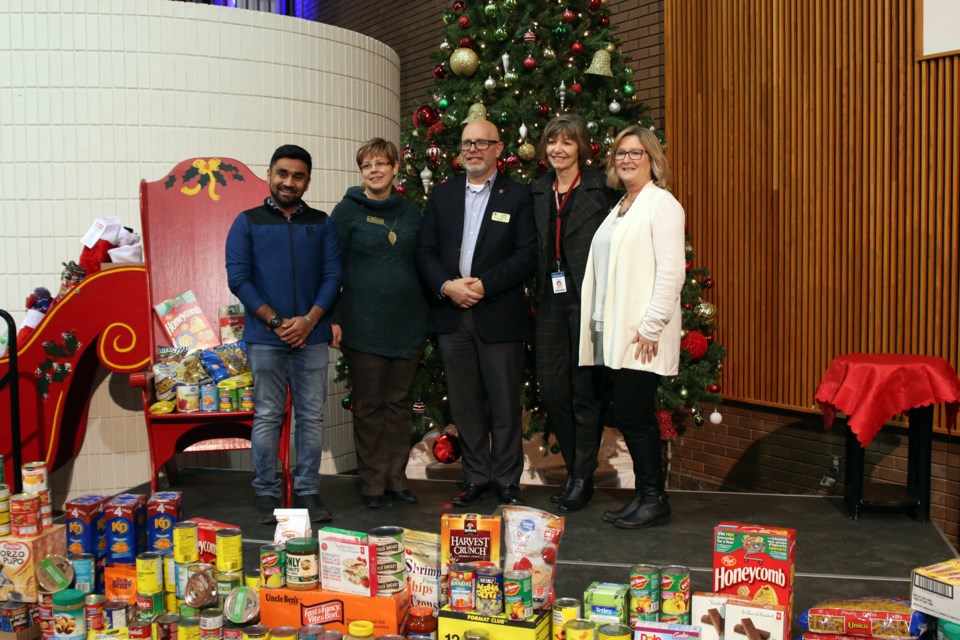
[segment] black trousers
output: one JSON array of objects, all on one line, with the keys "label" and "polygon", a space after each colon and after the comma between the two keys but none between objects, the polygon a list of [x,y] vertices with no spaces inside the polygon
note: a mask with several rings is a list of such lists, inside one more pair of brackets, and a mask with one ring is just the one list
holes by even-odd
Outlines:
[{"label": "black trousers", "polygon": [[585,478],[592,476],[598,465],[598,455],[603,426],[602,415],[604,370],[600,367],[579,367],[580,302],[574,293],[555,294],[548,290],[543,293],[537,311],[535,345],[536,364],[541,402],[547,414],[548,429],[555,434],[569,476]]},{"label": "black trousers", "polygon": [[523,342],[486,343],[476,334],[471,311],[464,312],[457,328],[453,333],[437,335],[437,341],[446,377],[451,412],[458,431],[462,453],[462,472],[464,482],[478,484],[491,482],[500,487],[519,483],[524,464],[522,444],[521,399]]},{"label": "black trousers", "polygon": [[610,371],[613,390],[612,413],[616,425],[621,431],[626,446],[631,455],[635,476],[635,489],[649,495],[660,495],[663,490],[662,446],[659,429],[655,414],[655,403],[660,376],[654,373],[627,369]]}]

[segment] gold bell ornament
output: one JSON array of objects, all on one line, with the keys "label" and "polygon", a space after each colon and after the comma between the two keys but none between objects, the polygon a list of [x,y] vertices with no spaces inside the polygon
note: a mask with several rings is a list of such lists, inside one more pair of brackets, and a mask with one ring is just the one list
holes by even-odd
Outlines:
[{"label": "gold bell ornament", "polygon": [[483,104],[478,102],[473,104],[469,107],[467,117],[460,124],[465,124],[480,120],[487,120],[487,109]]},{"label": "gold bell ornament", "polygon": [[590,66],[586,69],[585,73],[595,75],[599,75],[609,77],[613,77],[611,66],[611,57],[609,52],[601,48],[594,53]]}]

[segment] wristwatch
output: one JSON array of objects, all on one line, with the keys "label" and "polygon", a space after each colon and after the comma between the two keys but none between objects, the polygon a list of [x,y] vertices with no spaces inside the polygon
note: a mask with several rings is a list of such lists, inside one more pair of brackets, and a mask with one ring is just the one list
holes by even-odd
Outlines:
[{"label": "wristwatch", "polygon": [[268,322],[268,326],[272,329],[277,329],[282,325],[283,319],[280,315],[275,313]]}]

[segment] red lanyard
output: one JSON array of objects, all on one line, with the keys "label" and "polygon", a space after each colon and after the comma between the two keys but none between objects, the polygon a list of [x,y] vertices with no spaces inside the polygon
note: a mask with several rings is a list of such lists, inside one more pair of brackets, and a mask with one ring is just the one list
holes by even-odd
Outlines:
[{"label": "red lanyard", "polygon": [[557,211],[556,216],[555,252],[557,264],[557,269],[559,272],[561,261],[561,232],[562,224],[561,213],[576,186],[579,182],[581,174],[579,170],[576,176],[561,201],[558,190],[559,185],[558,180],[555,180],[553,187]]}]

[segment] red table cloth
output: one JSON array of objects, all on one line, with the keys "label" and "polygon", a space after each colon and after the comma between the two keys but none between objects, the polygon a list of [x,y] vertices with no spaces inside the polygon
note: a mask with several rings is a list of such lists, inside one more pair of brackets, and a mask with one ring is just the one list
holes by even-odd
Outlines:
[{"label": "red table cloth", "polygon": [[816,391],[815,399],[821,406],[826,427],[831,428],[838,408],[846,414],[848,424],[863,448],[872,440],[885,422],[895,415],[913,408],[942,403],[946,404],[947,430],[953,429],[960,406],[960,379],[951,364],[943,358],[918,355],[890,354],[866,354],[858,353],[839,356],[835,358],[825,373]]}]

